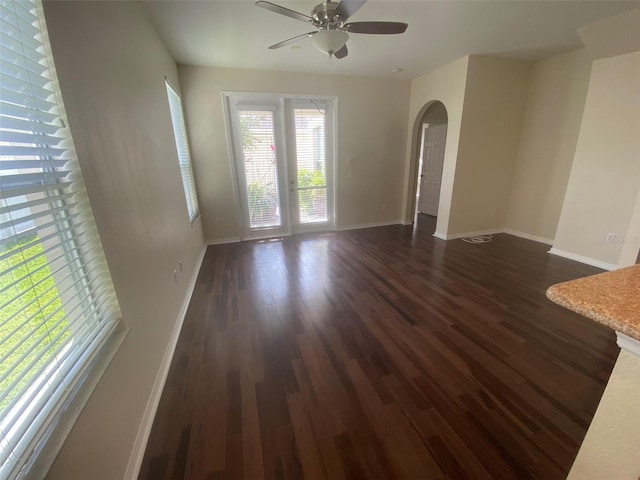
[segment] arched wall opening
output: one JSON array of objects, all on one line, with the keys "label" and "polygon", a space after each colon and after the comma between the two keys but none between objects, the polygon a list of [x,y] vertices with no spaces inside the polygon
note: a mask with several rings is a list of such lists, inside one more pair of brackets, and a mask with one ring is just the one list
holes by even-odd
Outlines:
[{"label": "arched wall opening", "polygon": [[408,210],[414,223],[419,212],[438,218],[439,203],[443,171],[444,157],[446,145],[446,131],[448,123],[448,113],[444,103],[438,100],[433,100],[426,103],[418,113],[413,126],[411,140],[411,164],[410,168]]}]

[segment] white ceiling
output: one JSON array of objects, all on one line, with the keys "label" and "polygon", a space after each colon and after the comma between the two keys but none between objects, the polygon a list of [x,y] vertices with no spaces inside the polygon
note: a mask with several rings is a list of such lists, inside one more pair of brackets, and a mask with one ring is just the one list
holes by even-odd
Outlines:
[{"label": "white ceiling", "polygon": [[[508,1],[476,1],[371,0],[351,17],[351,21],[381,20],[407,22],[409,26],[406,33],[399,35],[351,35],[348,42],[349,56],[329,63],[327,55],[317,51],[308,37],[298,43],[297,48],[285,47],[278,50],[266,50],[269,45],[315,29],[311,25],[264,10],[248,0],[212,1],[146,1],[142,4],[169,50],[179,64],[372,76],[392,78],[415,78],[468,54],[492,55],[525,60],[537,60],[582,47],[577,28],[640,6],[640,0],[626,1],[559,1],[555,0],[537,1],[514,0]],[[292,1],[271,1],[308,15],[317,2],[300,0]],[[391,73],[394,68],[404,69],[399,73]]]}]

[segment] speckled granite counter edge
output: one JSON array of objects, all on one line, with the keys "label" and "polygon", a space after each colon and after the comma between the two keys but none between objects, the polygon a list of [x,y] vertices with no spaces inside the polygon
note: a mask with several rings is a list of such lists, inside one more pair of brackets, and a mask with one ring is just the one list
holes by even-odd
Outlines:
[{"label": "speckled granite counter edge", "polygon": [[640,341],[640,332],[624,323],[616,319],[592,310],[586,305],[580,305],[566,298],[552,290],[557,285],[553,285],[547,290],[546,295],[550,300],[559,305],[591,319],[612,329],[623,333],[628,336],[636,339]]},{"label": "speckled granite counter edge", "polygon": [[[559,305],[582,315],[637,340],[640,340],[640,296],[636,290],[640,287],[640,264],[627,268],[595,275],[553,285],[547,289],[546,295],[550,300]],[[606,287],[611,284],[610,288],[620,289],[617,280],[633,274],[634,282],[628,288],[630,289],[627,301],[623,304],[611,304],[610,308],[600,305],[594,306],[594,302],[590,302],[591,296],[591,286],[596,285],[602,285]]]}]

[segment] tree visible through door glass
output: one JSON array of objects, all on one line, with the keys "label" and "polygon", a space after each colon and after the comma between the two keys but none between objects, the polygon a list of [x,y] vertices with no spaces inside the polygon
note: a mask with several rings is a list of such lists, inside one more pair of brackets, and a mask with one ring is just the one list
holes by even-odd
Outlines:
[{"label": "tree visible through door glass", "polygon": [[249,210],[251,228],[258,228],[281,226],[278,176],[276,150],[274,134],[274,117],[271,111],[239,111],[239,118]]}]

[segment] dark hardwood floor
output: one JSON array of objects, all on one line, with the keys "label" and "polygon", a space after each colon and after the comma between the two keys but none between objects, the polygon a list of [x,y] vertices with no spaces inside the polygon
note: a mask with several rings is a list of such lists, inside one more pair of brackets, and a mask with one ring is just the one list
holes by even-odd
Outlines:
[{"label": "dark hardwood floor", "polygon": [[144,458],[139,479],[421,479],[565,479],[602,394],[618,352],[613,332],[549,302],[543,292],[554,283],[595,273],[597,269],[547,254],[545,245],[505,235],[496,235],[491,243],[479,245],[433,239],[434,219],[422,215],[417,226],[394,226],[209,247],[184,324]]}]

